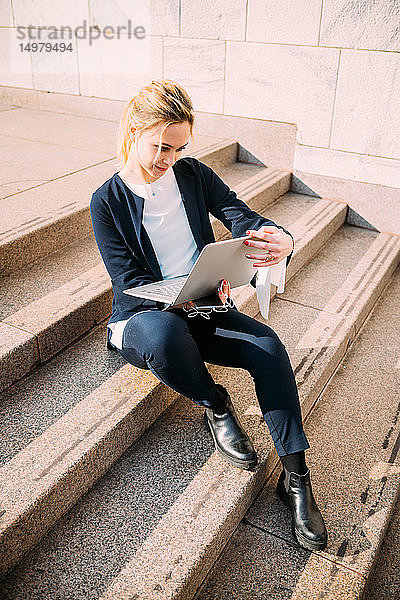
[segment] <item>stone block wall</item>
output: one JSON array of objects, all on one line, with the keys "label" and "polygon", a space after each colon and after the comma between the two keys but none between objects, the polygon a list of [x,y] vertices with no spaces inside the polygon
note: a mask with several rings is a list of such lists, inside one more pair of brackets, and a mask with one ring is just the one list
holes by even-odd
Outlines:
[{"label": "stone block wall", "polygon": [[[294,170],[384,186],[400,187],[400,0],[112,0],[0,0],[1,78],[0,85],[4,86],[123,101],[153,78],[171,78],[183,84],[191,95],[196,111],[297,124],[297,134]],[[62,25],[73,29],[69,51],[21,51],[20,44],[61,41],[59,29]],[[28,25],[32,35],[41,39],[28,39]],[[58,27],[59,38],[50,26]],[[88,39],[91,26],[93,39]]]}]

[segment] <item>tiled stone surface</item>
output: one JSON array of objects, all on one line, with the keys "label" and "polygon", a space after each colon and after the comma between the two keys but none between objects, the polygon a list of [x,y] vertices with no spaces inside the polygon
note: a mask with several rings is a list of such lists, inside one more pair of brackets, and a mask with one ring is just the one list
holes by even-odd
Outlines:
[{"label": "tiled stone surface", "polygon": [[[370,156],[363,154],[351,153],[333,149],[323,148],[315,148],[298,144],[296,148],[294,164],[295,170],[316,174],[347,179],[351,181],[358,182],[378,184],[400,188],[400,161],[398,160],[381,158],[376,156]],[[385,207],[382,202],[379,202],[378,209],[384,209]],[[382,136],[387,135],[382,130]]]},{"label": "tiled stone surface", "polygon": [[197,158],[209,166],[221,176],[220,170],[229,166],[233,168],[236,166],[238,151],[238,143],[234,140],[220,139],[218,138],[210,139],[210,143],[205,145],[203,149],[194,149],[193,143],[198,136],[198,125],[195,123],[193,134],[190,144],[182,153],[182,157],[187,156],[192,156]]},{"label": "tiled stone surface", "polygon": [[[398,268],[392,281],[378,302],[372,314],[307,421],[305,428],[311,447],[305,454],[310,469],[314,493],[325,520],[329,536],[328,547],[319,554],[367,576],[381,541],[400,482],[400,461],[398,444],[400,429],[398,398],[400,345],[399,316],[400,268]],[[271,533],[294,543],[290,527],[290,513],[276,495],[275,489],[279,468],[245,518]]]},{"label": "tiled stone surface", "polygon": [[106,351],[106,343],[105,324],[103,323],[87,336],[69,348],[22,381],[15,384],[10,390],[3,392],[0,398],[0,419],[2,423],[2,434],[0,438],[0,465],[4,464],[41,434],[53,423],[98,387],[126,363],[121,356],[114,352]]},{"label": "tiled stone surface", "polygon": [[[311,193],[345,202],[379,230],[379,231],[393,233],[400,235],[400,189],[379,185],[368,184],[342,179],[302,172],[295,170],[293,180],[297,186],[291,189],[304,193]],[[295,177],[301,181],[301,186],[297,184]],[[306,185],[310,191],[303,191]]]},{"label": "tiled stone surface", "polygon": [[[88,208],[79,208],[73,201],[72,206],[77,209],[70,211],[70,206],[66,205],[59,210],[53,211],[44,217],[38,217],[25,228],[17,226],[9,231],[11,239],[0,242],[0,270],[2,275],[7,275],[36,261],[58,250],[60,246],[68,241],[72,243],[91,234],[92,228]],[[6,237],[0,234],[0,239]],[[37,229],[33,225],[38,225]]]},{"label": "tiled stone surface", "polygon": [[[56,52],[54,51],[32,53],[32,67],[34,80],[36,89],[77,95],[80,93],[79,86],[79,70],[77,54],[77,42],[74,34],[70,38],[67,32],[63,38],[60,32],[55,40],[54,37],[54,31],[40,31],[40,38],[38,38],[39,43],[51,44],[51,48],[57,42],[60,48],[65,48],[65,50]],[[27,33],[24,42],[29,42]],[[35,37],[38,37],[38,32],[35,32]]]},{"label": "tiled stone surface", "polygon": [[71,281],[66,283],[47,295],[36,300],[8,317],[5,322],[11,325],[18,326],[37,335],[41,360],[44,362],[70,343],[107,317],[111,311],[112,294],[109,277],[103,264],[99,264]]},{"label": "tiled stone surface", "polygon": [[1,84],[5,86],[9,86],[27,88],[34,88],[32,72],[30,52],[21,52],[19,45],[19,41],[16,37],[16,28],[0,28],[0,41],[2,49],[0,58]]},{"label": "tiled stone surface", "polygon": [[[5,200],[0,201],[0,207],[2,211],[3,232],[0,236],[0,259],[2,270],[4,274],[30,263],[60,248],[60,239],[67,239],[71,242],[90,234],[92,230],[88,207],[92,193],[110,177],[116,172],[114,161],[106,161],[105,163],[87,169],[83,172],[78,172],[27,191],[15,197],[12,202]],[[22,237],[22,244],[18,239]]]},{"label": "tiled stone surface", "polygon": [[214,40],[178,39],[170,38],[163,38],[163,53],[164,77],[171,78],[180,82],[188,92],[192,100],[195,110],[223,113],[223,101],[225,54],[225,42]]},{"label": "tiled stone surface", "polygon": [[229,5],[223,0],[216,0],[211,3],[200,3],[193,0],[186,0],[182,4],[181,27],[181,36],[188,38],[200,38],[232,40],[245,40],[246,11],[246,0],[230,0]]},{"label": "tiled stone surface", "polygon": [[216,170],[219,177],[228,184],[230,188],[236,191],[250,187],[250,179],[253,177],[261,177],[265,174],[265,180],[272,176],[272,170],[262,166],[236,162],[231,163],[223,166]]},{"label": "tiled stone surface", "polygon": [[[66,148],[56,143],[51,144],[35,141],[12,139],[8,136],[0,135],[0,152],[3,158],[0,167],[0,194],[2,198],[0,202],[5,203],[4,198],[35,187],[54,179],[62,177],[72,172],[81,170],[112,156],[111,152],[105,157],[102,151],[94,151]],[[26,153],[30,158],[21,170],[21,144],[23,143]],[[11,201],[9,207],[14,206]]]},{"label": "tiled stone surface", "polygon": [[[201,410],[186,398],[175,404],[148,430],[146,436],[134,443],[106,474],[53,528],[37,547],[24,558],[19,565],[0,584],[0,593],[11,599],[25,598],[29,588],[30,600],[41,599],[75,600],[80,597],[97,599],[106,587],[130,559],[213,452],[214,446],[204,427]],[[232,477],[241,476],[240,471],[232,468]]]},{"label": "tiled stone surface", "polygon": [[99,264],[101,260],[96,243],[92,234],[52,254],[51,261],[46,257],[35,263],[2,278],[2,284],[0,294],[0,319],[3,320],[33,302],[64,285],[66,281],[70,281]]},{"label": "tiled stone surface", "polygon": [[202,133],[212,135],[218,132],[220,136],[237,140],[250,152],[266,165],[285,170],[292,170],[296,136],[296,128],[295,124],[277,123],[260,119],[241,117],[230,115],[211,114],[206,107],[205,111],[196,113],[196,125]]},{"label": "tiled stone surface", "polygon": [[388,2],[384,0],[377,0],[373,2],[353,2],[349,0],[324,0],[322,8],[321,35],[320,45],[360,48],[378,50],[388,50],[399,51],[400,37],[397,26],[400,15],[400,10],[397,2]]},{"label": "tiled stone surface", "polygon": [[[339,55],[339,50],[335,49],[250,43],[228,42],[226,54],[226,74],[224,112],[229,114],[295,123],[298,127],[297,138],[298,143],[320,146],[329,146],[329,140]],[[253,65],[258,65],[256,72]]]},{"label": "tiled stone surface", "polygon": [[[301,402],[303,418],[305,418],[315,400],[340,359],[344,354],[347,346],[354,337],[354,330],[352,324],[347,320],[337,315],[322,312],[316,309],[293,302],[282,300],[278,294],[271,305],[267,325],[273,328],[287,348],[292,366],[295,374]],[[261,322],[265,322],[262,316],[256,316]],[[318,322],[318,329],[314,326]]]},{"label": "tiled stone surface", "polygon": [[36,26],[65,25],[73,27],[80,26],[85,18],[88,22],[89,15],[88,10],[88,4],[79,0],[72,0],[66,3],[50,3],[46,0],[39,0],[34,3],[24,0],[13,0],[13,8],[16,26],[27,26],[31,24]]},{"label": "tiled stone surface", "polygon": [[13,18],[12,14],[11,3],[7,2],[6,4],[5,2],[0,4],[0,26],[5,27],[12,27],[13,25]]},{"label": "tiled stone surface", "polygon": [[[290,285],[280,297],[324,310],[329,308],[331,312],[340,312],[342,301],[338,301],[335,309],[332,303],[332,299],[344,283],[377,237],[377,233],[357,228],[344,224],[327,242],[323,248],[318,252],[318,260],[310,261],[296,278],[292,280]],[[310,287],[309,280],[318,281],[318,285]]]},{"label": "tiled stone surface", "polygon": [[241,199],[256,212],[260,214],[273,202],[287,192],[290,186],[291,174],[280,170],[271,169],[260,167],[256,167],[258,170],[246,181],[236,186],[236,194]]},{"label": "tiled stone surface", "polygon": [[378,559],[374,567],[367,585],[367,589],[364,600],[381,600],[383,597],[386,600],[398,600],[400,593],[400,558],[399,554],[400,540],[400,498],[399,498],[389,524],[388,530],[379,553]]},{"label": "tiled stone surface", "polygon": [[267,207],[265,211],[259,213],[267,216],[290,231],[289,227],[304,216],[308,211],[315,207],[315,206],[318,201],[317,199],[306,195],[287,192],[281,196],[272,204]]},{"label": "tiled stone surface", "polygon": [[153,0],[149,3],[145,2],[132,2],[132,0],[119,0],[111,4],[102,2],[99,0],[90,0],[90,11],[92,23],[97,23],[101,29],[106,25],[126,25],[129,18],[132,22],[132,27],[143,26],[146,31],[146,35],[164,35],[179,36],[179,0]]},{"label": "tiled stone surface", "polygon": [[332,202],[328,200],[320,199],[311,210],[307,211],[299,220],[294,223],[291,233],[295,236],[295,251],[288,266],[287,273],[287,277],[290,277],[301,269],[303,265],[318,253],[320,249],[327,241],[343,224],[346,218],[346,205],[336,202]]},{"label": "tiled stone surface", "polygon": [[241,523],[196,595],[195,600],[227,600],[232,598],[262,600],[269,599],[290,600],[318,600],[322,597],[331,600],[342,600],[357,599],[364,586],[363,578],[351,571],[340,567],[301,548],[295,548],[281,539],[251,526],[245,522]]},{"label": "tiled stone surface", "polygon": [[80,90],[83,95],[122,100],[135,93],[139,87],[148,83],[152,79],[158,79],[162,77],[162,49],[163,37],[146,37],[138,39],[132,35],[130,38],[121,35],[120,39],[106,39],[102,36],[90,45],[89,40],[78,40]]},{"label": "tiled stone surface", "polygon": [[[244,513],[248,504],[256,494],[263,477],[264,468],[252,473],[222,465],[214,453],[160,522],[102,595],[100,600],[112,600],[117,597],[123,600],[130,598],[136,593],[144,598],[156,597],[153,592],[158,592],[158,598],[192,597],[207,570],[211,567],[225,539],[229,538],[235,527],[235,523]],[[265,451],[263,457],[263,468],[266,460]],[[177,544],[177,529],[180,537]]]},{"label": "tiled stone surface", "polygon": [[177,36],[179,35],[180,27],[179,21],[180,17],[180,4],[179,0],[154,0],[151,4],[151,24],[150,33],[153,35],[160,35],[167,36],[165,35]]},{"label": "tiled stone surface", "polygon": [[[3,85],[5,86],[0,87],[0,100],[1,104],[9,104],[16,108],[23,106],[32,107],[38,107],[37,98],[40,93],[33,89],[25,89],[17,87],[9,86]],[[45,92],[40,92],[42,94]]]},{"label": "tiled stone surface", "polygon": [[0,104],[10,103],[19,108],[23,108],[31,110],[40,109],[47,112],[53,112],[65,114],[72,114],[83,117],[88,117],[101,120],[108,120],[117,122],[121,113],[124,102],[120,100],[114,100],[57,93],[49,93],[43,90],[25,89],[9,86],[0,87]]},{"label": "tiled stone surface", "polygon": [[159,381],[150,371],[143,372],[126,365],[57,421],[0,470],[1,493],[0,500],[1,507],[2,559],[1,574],[16,563],[19,558],[43,536],[47,529],[79,499],[109,468],[121,455],[166,408],[177,396],[173,390],[160,386]]},{"label": "tiled stone surface", "polygon": [[[0,113],[0,120],[1,134],[20,142],[20,153],[24,153],[24,144],[28,141],[51,145],[56,145],[64,148],[64,158],[67,159],[69,150],[77,150],[98,153],[102,153],[104,159],[115,155],[116,133],[117,124],[109,121],[68,114],[58,114],[54,112],[35,109],[17,108],[10,115]],[[42,165],[42,170],[46,165]]]},{"label": "tiled stone surface", "polygon": [[261,42],[306,45],[318,45],[321,8],[321,0],[306,0],[295,2],[288,0],[266,0],[249,2],[248,8],[247,29],[247,40]]},{"label": "tiled stone surface", "polygon": [[400,125],[398,105],[394,99],[395,90],[400,90],[400,53],[370,52],[351,50],[342,50],[335,105],[331,144],[333,148],[377,156],[395,158],[400,158],[400,149],[398,141],[400,134]]},{"label": "tiled stone surface", "polygon": [[36,336],[29,332],[0,322],[0,331],[2,342],[0,357],[0,392],[5,389],[17,379],[22,377],[38,364],[39,360],[39,351]]}]

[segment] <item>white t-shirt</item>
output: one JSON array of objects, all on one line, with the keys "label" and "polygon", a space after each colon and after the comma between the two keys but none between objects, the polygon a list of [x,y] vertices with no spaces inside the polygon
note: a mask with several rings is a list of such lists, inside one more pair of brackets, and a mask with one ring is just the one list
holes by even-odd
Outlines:
[{"label": "white t-shirt", "polygon": [[[187,217],[173,169],[169,168],[166,173],[153,183],[139,184],[132,184],[123,180],[125,184],[144,200],[143,217],[142,221],[153,246],[164,280],[189,273],[199,254]],[[258,301],[261,313],[264,318],[268,319],[270,299],[270,283],[276,284],[278,293],[282,293],[285,287],[286,257],[281,261],[273,266],[260,267],[257,271],[256,288]],[[122,350],[122,337],[124,328],[129,319],[108,324],[112,332],[110,343]],[[253,253],[255,249],[248,249]]]}]

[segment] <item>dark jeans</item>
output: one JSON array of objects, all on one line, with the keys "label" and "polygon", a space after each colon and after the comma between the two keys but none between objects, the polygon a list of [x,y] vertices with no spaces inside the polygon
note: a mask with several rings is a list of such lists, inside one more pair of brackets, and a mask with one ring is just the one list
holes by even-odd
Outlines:
[{"label": "dark jeans", "polygon": [[190,319],[182,309],[143,312],[134,315],[125,326],[120,353],[125,360],[142,369],[150,369],[156,377],[172,389],[189,398],[199,405],[210,406],[215,402],[215,384],[204,363],[247,369],[253,378],[258,401],[279,457],[310,448],[303,429],[297,388],[291,364],[285,347],[272,328],[233,308],[224,313],[212,313],[210,321],[198,316]]}]

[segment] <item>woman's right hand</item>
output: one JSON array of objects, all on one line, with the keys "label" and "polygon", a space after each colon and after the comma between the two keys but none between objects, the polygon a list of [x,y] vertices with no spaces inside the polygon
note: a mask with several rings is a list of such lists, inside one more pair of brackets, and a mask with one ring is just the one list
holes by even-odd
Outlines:
[{"label": "woman's right hand", "polygon": [[178,304],[171,307],[171,308],[175,309],[176,308],[189,308],[194,305],[192,301],[188,301],[188,302],[182,304]]}]

